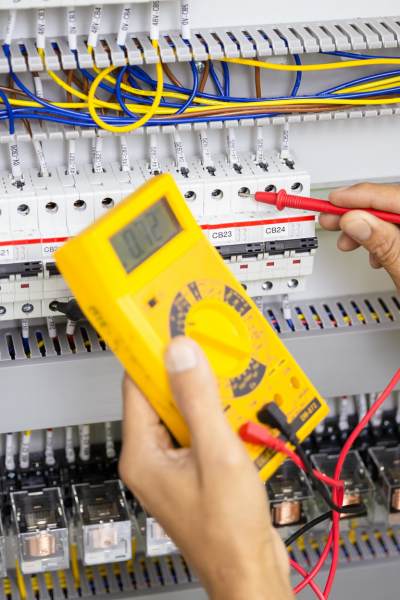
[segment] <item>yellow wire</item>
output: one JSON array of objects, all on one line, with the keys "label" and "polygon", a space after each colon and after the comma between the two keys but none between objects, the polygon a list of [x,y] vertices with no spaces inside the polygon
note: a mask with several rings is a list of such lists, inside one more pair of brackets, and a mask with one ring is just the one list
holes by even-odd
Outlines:
[{"label": "yellow wire", "polygon": [[[163,92],[163,72],[160,58],[156,64],[157,72],[157,84],[156,95],[152,106],[142,118],[136,122],[123,127],[113,126],[106,123],[97,115],[95,108],[94,95],[97,88],[103,78],[117,67],[110,66],[97,76],[90,88],[88,98],[88,106],[90,114],[96,123],[102,128],[112,132],[120,133],[132,131],[144,125],[156,112],[161,100]],[[154,47],[158,52],[158,44],[157,40],[151,40]]]},{"label": "yellow wire", "polygon": [[[157,92],[151,91],[141,90],[127,85],[121,82],[121,89],[128,91],[137,95],[148,96],[155,96]],[[224,105],[229,104],[226,102],[215,100],[199,98],[196,95],[194,101],[202,104],[219,105]],[[174,92],[163,91],[163,97],[170,97],[185,100],[189,99],[189,94]],[[104,76],[105,80],[115,85],[117,81],[116,79],[107,75],[108,76]],[[101,70],[94,64],[93,69],[97,74],[101,74]],[[88,50],[92,55],[93,48],[88,45]]]},{"label": "yellow wire", "polygon": [[218,60],[226,62],[270,69],[273,70],[277,70],[294,72],[301,71],[315,71],[324,70],[339,69],[359,66],[391,64],[400,64],[400,59],[369,59],[336,63],[329,63],[310,65],[282,65],[248,59],[231,59],[223,58]]},{"label": "yellow wire", "polygon": [[77,556],[77,549],[76,545],[71,545],[70,549],[71,559],[71,566],[75,584],[76,588],[80,588],[81,587],[79,570]]},{"label": "yellow wire", "polygon": [[17,582],[20,594],[22,600],[26,600],[27,594],[26,595],[26,590],[24,580],[19,568],[19,564],[17,559],[15,560],[16,564],[16,568]]}]

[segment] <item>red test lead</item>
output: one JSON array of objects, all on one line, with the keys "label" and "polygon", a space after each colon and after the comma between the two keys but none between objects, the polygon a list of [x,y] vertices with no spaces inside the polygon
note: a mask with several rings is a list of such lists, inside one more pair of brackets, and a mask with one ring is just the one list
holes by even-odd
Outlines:
[{"label": "red test lead", "polygon": [[283,210],[285,208],[289,208],[305,210],[316,212],[326,213],[342,215],[353,210],[362,210],[371,214],[384,221],[400,224],[400,214],[371,209],[353,208],[349,208],[336,206],[327,201],[306,197],[301,197],[293,195],[288,195],[282,188],[278,193],[262,192],[256,192],[256,195],[238,192],[240,197],[254,197],[257,202],[268,204],[274,206],[279,210]]}]

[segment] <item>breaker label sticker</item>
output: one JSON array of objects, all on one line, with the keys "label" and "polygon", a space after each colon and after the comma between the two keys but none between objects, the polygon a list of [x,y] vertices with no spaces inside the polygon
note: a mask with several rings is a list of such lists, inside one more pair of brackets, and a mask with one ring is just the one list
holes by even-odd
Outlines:
[{"label": "breaker label sticker", "polygon": [[12,260],[14,259],[14,255],[13,246],[11,245],[0,245],[0,262],[5,261]]},{"label": "breaker label sticker", "polygon": [[55,252],[63,246],[67,240],[67,238],[63,238],[59,239],[55,238],[54,240],[43,240],[42,247],[42,257],[45,258],[53,255],[54,251]]},{"label": "breaker label sticker", "polygon": [[236,239],[235,234],[235,227],[231,227],[223,228],[213,229],[209,227],[210,231],[209,232],[209,238],[212,244],[218,246],[223,245],[227,245],[235,243]]},{"label": "breaker label sticker", "polygon": [[284,238],[290,238],[289,227],[289,221],[282,221],[284,222],[270,223],[263,224],[263,240],[271,240],[283,237]]}]

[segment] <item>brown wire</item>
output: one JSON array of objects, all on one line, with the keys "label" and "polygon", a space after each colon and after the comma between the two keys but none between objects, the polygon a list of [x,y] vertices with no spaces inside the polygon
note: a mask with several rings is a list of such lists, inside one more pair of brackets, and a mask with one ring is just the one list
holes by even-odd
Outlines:
[{"label": "brown wire", "polygon": [[173,74],[167,65],[163,61],[162,66],[162,67],[164,71],[167,76],[172,82],[172,83],[178,87],[182,88],[184,87],[179,81]]},{"label": "brown wire", "polygon": [[[261,74],[261,68],[259,67],[255,67],[255,79],[256,95],[257,99],[262,97],[261,88],[261,77],[260,72]],[[258,61],[258,59],[257,55],[256,55],[253,60]]]},{"label": "brown wire", "polygon": [[[264,113],[273,113],[298,114],[314,112],[315,113],[332,111],[333,110],[345,110],[353,107],[353,105],[335,105],[329,106],[313,105],[298,107],[298,105],[293,106],[265,107],[250,108],[252,107],[237,107],[230,109],[223,108],[207,111],[206,116],[205,116],[204,112],[190,113],[190,117],[203,117],[206,121],[208,116],[240,116]],[[168,119],[187,118],[187,115],[166,115],[156,118]]]},{"label": "brown wire", "polygon": [[205,63],[205,71],[204,69],[202,80],[198,90],[201,94],[203,92],[208,79],[210,67],[210,60],[207,60]]}]

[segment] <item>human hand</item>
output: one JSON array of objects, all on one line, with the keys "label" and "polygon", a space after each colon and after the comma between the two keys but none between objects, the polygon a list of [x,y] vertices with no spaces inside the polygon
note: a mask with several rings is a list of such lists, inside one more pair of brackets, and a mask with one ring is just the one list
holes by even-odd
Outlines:
[{"label": "human hand", "polygon": [[[397,225],[383,221],[368,213],[357,210],[354,210],[342,216],[330,214],[320,214],[319,219],[320,225],[327,230],[334,231],[343,230],[337,241],[338,248],[345,252],[354,250],[362,246],[369,252],[370,266],[375,269],[385,268],[395,284],[398,293],[400,293],[400,230]],[[400,187],[380,184],[362,183],[346,188],[340,188],[330,194],[329,199],[334,205],[355,208],[369,208],[396,213],[400,213]]]},{"label": "human hand", "polygon": [[289,580],[289,566],[287,553],[278,534],[271,524],[266,491],[243,444],[230,427],[221,409],[215,377],[201,348],[190,338],[177,337],[170,343],[165,355],[165,362],[173,395],[190,430],[191,448],[175,448],[170,435],[155,411],[129,377],[125,375],[123,386],[124,403],[123,444],[119,467],[121,478],[146,509],[160,524],[173,540],[201,580],[211,600],[288,600],[293,598]]}]

